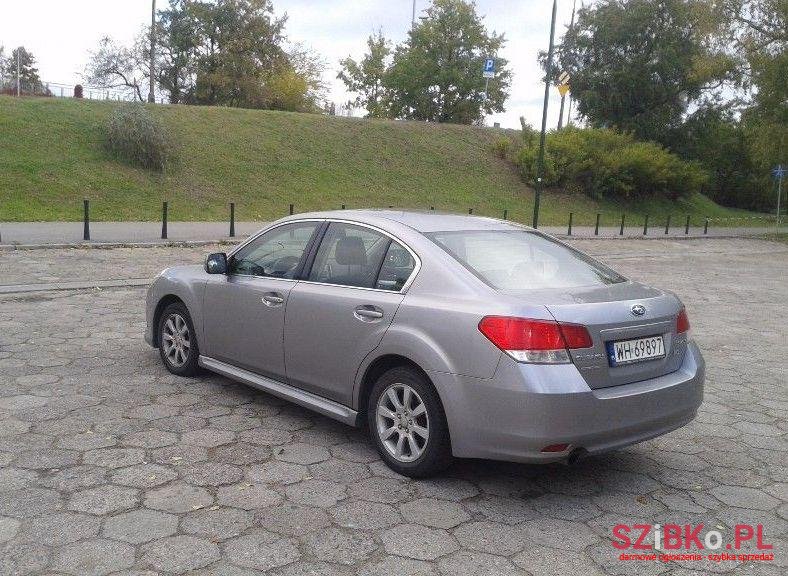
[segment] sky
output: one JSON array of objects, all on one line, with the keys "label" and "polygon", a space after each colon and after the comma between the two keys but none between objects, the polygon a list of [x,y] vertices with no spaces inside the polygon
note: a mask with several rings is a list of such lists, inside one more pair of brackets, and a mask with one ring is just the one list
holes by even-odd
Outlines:
[{"label": "sky", "polygon": [[[150,20],[151,0],[0,0],[0,46],[5,46],[6,55],[16,46],[23,45],[35,55],[42,81],[70,85],[78,83],[91,51],[103,36],[109,36],[121,43],[129,44]],[[366,37],[379,29],[396,44],[404,39],[410,26],[413,0],[273,0],[275,14],[288,14],[286,32],[289,42],[304,44],[321,54],[326,63],[325,80],[328,87],[328,97],[339,104],[347,101],[349,97],[342,82],[336,79],[339,60],[347,56],[358,59],[364,54]],[[500,122],[503,127],[518,128],[521,114],[533,126],[538,128],[541,123],[544,88],[536,55],[548,46],[552,0],[476,0],[477,12],[481,15],[488,30],[504,34],[507,42],[500,55],[508,60],[513,80],[505,112],[489,116],[485,123]],[[559,0],[556,33],[557,41],[570,22],[573,0]],[[548,128],[557,125],[560,97],[556,89],[551,87],[548,120]],[[429,0],[416,0],[417,17],[429,4]],[[168,0],[158,0],[157,7],[164,7]]]}]

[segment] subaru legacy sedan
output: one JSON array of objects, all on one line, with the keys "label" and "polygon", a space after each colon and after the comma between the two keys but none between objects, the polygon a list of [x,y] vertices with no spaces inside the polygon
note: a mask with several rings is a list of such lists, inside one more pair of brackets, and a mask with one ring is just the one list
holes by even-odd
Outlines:
[{"label": "subaru legacy sedan", "polygon": [[365,426],[382,459],[396,472],[416,478],[434,474],[448,464],[453,456],[528,462],[573,461],[582,456],[615,449],[664,434],[692,421],[702,400],[705,368],[699,349],[690,338],[687,313],[676,295],[632,281],[584,254],[539,231],[510,222],[472,216],[377,210],[345,210],[290,216],[271,224],[228,253],[209,254],[203,266],[177,266],[164,270],[148,289],[146,342],[159,349],[164,366],[175,375],[192,376],[202,368],[262,390],[353,426]]}]

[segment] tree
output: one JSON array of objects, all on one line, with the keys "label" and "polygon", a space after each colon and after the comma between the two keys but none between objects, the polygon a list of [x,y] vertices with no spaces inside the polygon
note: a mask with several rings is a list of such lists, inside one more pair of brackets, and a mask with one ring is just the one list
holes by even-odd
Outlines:
[{"label": "tree", "polygon": [[175,104],[189,101],[193,98],[194,79],[196,64],[198,37],[198,25],[188,0],[171,0],[169,9],[158,11],[156,39],[157,77],[160,87],[169,93],[169,102]]},{"label": "tree", "polygon": [[367,40],[368,51],[359,63],[348,56],[340,62],[341,69],[337,78],[343,81],[348,90],[358,95],[354,99],[348,102],[348,106],[362,107],[366,109],[368,117],[379,118],[386,117],[388,113],[388,101],[385,84],[387,69],[387,61],[391,53],[390,43],[386,40],[381,31],[369,36]]},{"label": "tree", "polygon": [[136,101],[144,102],[141,87],[148,76],[147,51],[145,45],[147,34],[140,34],[132,48],[128,48],[118,45],[109,37],[102,38],[96,51],[91,52],[89,62],[86,67],[84,75],[87,82],[102,88],[128,88]]},{"label": "tree", "polygon": [[195,92],[195,102],[203,104],[219,104],[242,107],[263,108],[265,104],[263,87],[265,77],[274,73],[288,59],[283,47],[286,16],[275,18],[270,0],[219,0],[215,3],[199,2],[193,3],[194,14],[197,19],[199,40]]},{"label": "tree", "polygon": [[709,2],[701,0],[601,0],[590,7],[579,10],[574,28],[567,31],[557,50],[560,67],[570,74],[572,90],[578,112],[594,127],[612,127],[632,132],[641,139],[656,140],[669,147],[676,130],[680,128],[689,107],[728,84],[733,85],[737,79],[734,59],[721,43],[721,23],[714,15]]},{"label": "tree", "polygon": [[[474,4],[461,0],[434,0],[426,12],[426,16],[410,31],[408,39],[395,50],[392,64],[385,76],[385,84],[390,96],[390,114],[395,117],[408,119],[467,124],[480,122],[485,114],[503,111],[512,73],[506,69],[507,61],[497,55],[504,43],[504,36],[487,32]],[[495,57],[497,69],[495,78],[490,79],[488,90],[485,96],[485,81],[482,75],[483,64],[486,57]]]},{"label": "tree", "polygon": [[8,92],[11,88],[15,94],[16,89],[17,75],[17,70],[19,70],[19,76],[20,90],[22,94],[37,95],[50,95],[49,91],[43,84],[38,74],[38,70],[35,66],[36,60],[32,53],[21,46],[12,51],[8,58],[4,60],[3,70],[5,81],[4,89]]}]

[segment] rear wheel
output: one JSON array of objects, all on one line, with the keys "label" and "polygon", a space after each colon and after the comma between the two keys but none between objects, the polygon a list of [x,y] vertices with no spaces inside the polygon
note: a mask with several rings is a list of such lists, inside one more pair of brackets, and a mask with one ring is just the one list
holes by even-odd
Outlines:
[{"label": "rear wheel", "polygon": [[443,408],[437,393],[431,383],[417,370],[407,367],[396,367],[384,373],[373,386],[367,407],[368,425],[371,436],[382,458],[395,471],[408,477],[426,477],[443,470],[451,461],[449,433]]},{"label": "rear wheel", "polygon": [[192,321],[186,306],[180,302],[176,302],[167,306],[161,315],[159,323],[159,347],[160,355],[165,366],[171,373],[181,376],[191,376],[196,374],[199,369],[198,363],[199,349]]}]

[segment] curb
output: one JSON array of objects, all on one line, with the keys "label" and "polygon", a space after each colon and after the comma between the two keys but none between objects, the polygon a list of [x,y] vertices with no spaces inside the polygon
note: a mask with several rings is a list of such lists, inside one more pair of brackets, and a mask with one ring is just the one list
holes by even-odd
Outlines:
[{"label": "curb", "polygon": [[0,244],[0,251],[28,250],[51,249],[105,249],[128,248],[185,247],[194,247],[212,245],[226,245],[235,244],[245,239],[230,240],[226,238],[218,240],[194,240],[151,242],[86,242],[35,244]]}]

